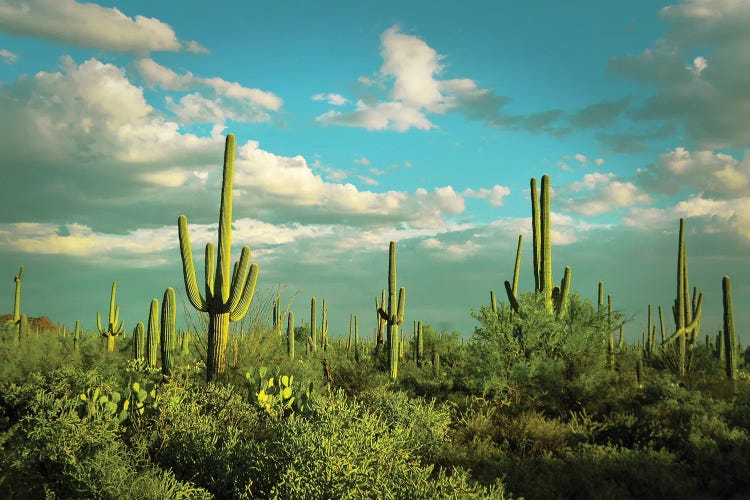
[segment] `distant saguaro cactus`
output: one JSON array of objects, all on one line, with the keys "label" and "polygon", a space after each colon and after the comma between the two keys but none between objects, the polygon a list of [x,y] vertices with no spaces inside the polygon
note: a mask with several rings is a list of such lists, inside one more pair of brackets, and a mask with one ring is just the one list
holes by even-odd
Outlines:
[{"label": "distant saguaro cactus", "polygon": [[13,321],[16,322],[20,320],[20,304],[21,284],[24,268],[21,266],[18,274],[14,276],[15,287],[14,306]]},{"label": "distant saguaro cactus", "polygon": [[250,264],[250,249],[247,245],[242,248],[240,259],[235,263],[233,273],[230,274],[232,215],[232,190],[236,141],[233,133],[226,136],[218,233],[218,255],[214,265],[214,247],[212,243],[207,243],[205,251],[205,298],[199,293],[189,237],[187,216],[181,214],[178,219],[179,238],[185,285],[189,301],[197,310],[208,313],[209,318],[206,379],[210,381],[226,370],[226,350],[229,334],[229,323],[241,320],[247,312],[253,297],[258,274],[258,267],[256,263]]},{"label": "distant saguaro cactus", "polygon": [[389,350],[389,361],[388,365],[392,381],[397,379],[399,355],[399,335],[398,328],[402,323],[404,318],[406,294],[405,288],[401,287],[398,292],[398,301],[396,297],[397,278],[396,273],[396,241],[391,241],[389,245],[388,297],[388,308],[386,312],[381,306],[378,310],[379,316],[386,321],[387,331],[387,342]]},{"label": "distant saguaro cactus", "polygon": [[124,334],[124,321],[118,323],[120,307],[115,305],[116,291],[116,282],[113,282],[111,292],[108,320],[106,329],[102,327],[100,313],[97,311],[97,328],[101,336],[107,339],[107,348],[108,352],[114,352],[115,342],[115,337]]},{"label": "distant saguaro cactus", "polygon": [[734,319],[731,282],[729,276],[724,276],[722,281],[723,297],[723,315],[724,333],[725,369],[727,378],[733,382],[736,378],[737,366],[738,362],[737,341]]}]

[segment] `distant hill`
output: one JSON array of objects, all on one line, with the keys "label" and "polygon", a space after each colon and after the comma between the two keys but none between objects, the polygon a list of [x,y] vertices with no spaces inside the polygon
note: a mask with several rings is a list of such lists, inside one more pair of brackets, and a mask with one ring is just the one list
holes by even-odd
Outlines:
[{"label": "distant hill", "polygon": [[[46,316],[39,317],[28,317],[29,326],[34,328],[38,327],[40,331],[56,330],[57,326]],[[0,325],[4,325],[8,322],[12,322],[13,318],[12,314],[0,315]]]}]

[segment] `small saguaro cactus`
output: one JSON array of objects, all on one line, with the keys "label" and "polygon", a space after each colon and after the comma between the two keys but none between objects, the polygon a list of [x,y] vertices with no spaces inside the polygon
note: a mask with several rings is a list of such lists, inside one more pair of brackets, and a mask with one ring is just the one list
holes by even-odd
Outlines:
[{"label": "small saguaro cactus", "polygon": [[13,321],[16,322],[20,320],[20,304],[21,284],[24,268],[21,266],[18,274],[14,276],[15,287],[14,310],[13,317]]},{"label": "small saguaro cactus", "polygon": [[144,326],[143,322],[138,322],[135,327],[133,333],[133,351],[135,361],[142,361],[145,357],[145,335]]},{"label": "small saguaro cactus", "polygon": [[380,317],[386,321],[387,333],[387,342],[389,350],[388,363],[391,379],[396,381],[398,370],[399,352],[399,335],[398,328],[402,323],[404,318],[406,294],[405,288],[401,287],[398,292],[398,300],[396,297],[397,277],[396,272],[396,241],[391,241],[389,245],[388,297],[388,308],[386,312],[382,307],[378,309]]},{"label": "small saguaro cactus", "polygon": [[316,301],[315,297],[311,297],[311,310],[310,317],[311,315],[310,324],[310,335],[308,344],[310,352],[316,352],[317,348],[316,327]]},{"label": "small saguaro cactus", "polygon": [[74,350],[78,350],[78,343],[80,340],[80,324],[79,320],[76,320],[75,323],[73,341],[73,346]]},{"label": "small saguaro cactus", "polygon": [[418,367],[422,366],[424,355],[424,342],[422,324],[422,320],[417,321],[416,334],[416,362]]},{"label": "small saguaro cactus", "polygon": [[325,351],[327,351],[328,345],[328,329],[327,310],[325,298],[322,303],[322,308],[321,331],[321,348]]},{"label": "small saguaro cactus", "polygon": [[280,337],[282,333],[281,314],[280,310],[281,308],[280,297],[280,293],[277,293],[276,297],[273,304],[272,313],[272,329],[276,332]]},{"label": "small saguaro cactus", "polygon": [[116,336],[122,335],[124,331],[124,321],[118,323],[119,315],[119,305],[115,306],[116,290],[116,281],[112,285],[107,328],[102,327],[100,312],[97,312],[97,328],[101,336],[107,339],[107,348],[108,352],[114,352],[115,342]]},{"label": "small saguaro cactus", "polygon": [[287,326],[287,345],[288,355],[290,359],[294,359],[295,355],[295,345],[294,322],[294,316],[293,312],[289,311],[288,315]]},{"label": "small saguaro cactus", "polygon": [[160,338],[162,370],[163,375],[170,376],[174,365],[174,357],[173,357],[176,341],[176,301],[175,292],[172,287],[168,287],[165,291],[163,298],[161,312]]},{"label": "small saguaro cactus", "polygon": [[231,274],[232,190],[236,141],[233,133],[226,136],[218,233],[218,254],[214,264],[214,246],[210,242],[205,245],[205,298],[199,293],[189,236],[187,216],[181,214],[178,219],[179,238],[185,285],[189,300],[195,309],[209,314],[209,320],[206,372],[208,382],[226,371],[226,349],[229,336],[229,323],[241,320],[247,312],[253,297],[258,274],[258,267],[256,263],[250,264],[250,249],[247,245],[242,248],[240,259],[235,264]]},{"label": "small saguaro cactus", "polygon": [[358,322],[358,316],[354,314],[354,357],[356,362],[359,362],[361,354],[360,353],[359,337]]},{"label": "small saguaro cactus", "polygon": [[156,368],[157,364],[157,356],[158,342],[160,334],[158,299],[152,299],[150,306],[147,332],[146,336],[145,359],[149,368]]}]

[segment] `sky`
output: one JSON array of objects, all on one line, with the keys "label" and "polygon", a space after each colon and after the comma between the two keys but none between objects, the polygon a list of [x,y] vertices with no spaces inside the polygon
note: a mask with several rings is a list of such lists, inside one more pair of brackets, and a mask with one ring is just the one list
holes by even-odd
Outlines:
[{"label": "sky", "polygon": [[177,232],[177,216],[187,215],[199,281],[203,279],[203,246],[216,238],[225,134],[235,133],[237,146],[234,187],[233,260],[245,244],[260,268],[255,311],[279,290],[299,321],[309,321],[310,297],[327,300],[331,337],[347,334],[350,313],[359,315],[362,336],[375,326],[374,299],[387,284],[389,240],[397,241],[398,285],[407,288],[405,326],[416,320],[469,337],[479,323],[470,316],[512,277],[518,234],[525,235],[520,290],[532,290],[529,181],[548,174],[552,185],[553,275],[558,284],[566,266],[572,267],[572,290],[595,300],[599,280],[627,319],[626,339],[640,340],[648,304],[663,307],[668,330],[674,330],[670,309],[675,297],[678,219],[685,218],[690,281],[705,294],[702,335],[714,335],[722,326],[721,277],[731,276],[738,336],[750,343],[750,266],[745,265],[750,247],[750,23],[750,2],[740,0],[471,2],[423,1],[344,2],[144,1],[84,3],[73,0],[0,0],[0,276],[5,276],[0,312],[12,312],[15,274],[24,265],[21,312],[94,329],[97,310],[106,315],[113,280],[126,329],[147,319],[150,301],[171,285],[185,299]]}]

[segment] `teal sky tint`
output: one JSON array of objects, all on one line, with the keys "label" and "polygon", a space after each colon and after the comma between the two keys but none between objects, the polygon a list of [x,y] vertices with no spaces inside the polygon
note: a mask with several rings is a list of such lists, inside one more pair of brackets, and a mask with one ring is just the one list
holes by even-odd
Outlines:
[{"label": "teal sky tint", "polygon": [[555,280],[559,282],[565,264],[573,267],[573,289],[593,298],[600,279],[632,322],[625,329],[630,341],[639,339],[648,302],[668,309],[674,300],[678,219],[687,218],[690,279],[706,294],[703,331],[713,334],[721,327],[721,277],[732,277],[740,337],[748,342],[749,308],[743,306],[750,278],[744,262],[750,238],[750,163],[744,158],[750,139],[745,113],[750,99],[750,5],[716,0],[676,0],[661,2],[367,2],[103,2],[0,0],[0,273],[8,277],[7,293],[0,295],[0,309],[12,309],[12,279],[21,263],[25,266],[23,306],[27,313],[92,326],[95,312],[106,308],[111,281],[117,280],[123,318],[129,328],[147,316],[149,301],[171,285],[184,297],[177,244],[176,216],[186,213],[194,230],[196,262],[218,216],[223,135],[234,132],[238,142],[235,205],[235,257],[242,244],[250,244],[261,267],[259,291],[282,287],[298,318],[308,318],[310,296],[327,299],[333,336],[347,328],[349,312],[374,321],[373,298],[386,283],[388,240],[398,240],[400,282],[408,289],[407,324],[415,319],[470,335],[475,323],[470,316],[511,275],[517,234],[527,234],[521,288],[530,289],[529,178],[550,174],[553,188]]}]

